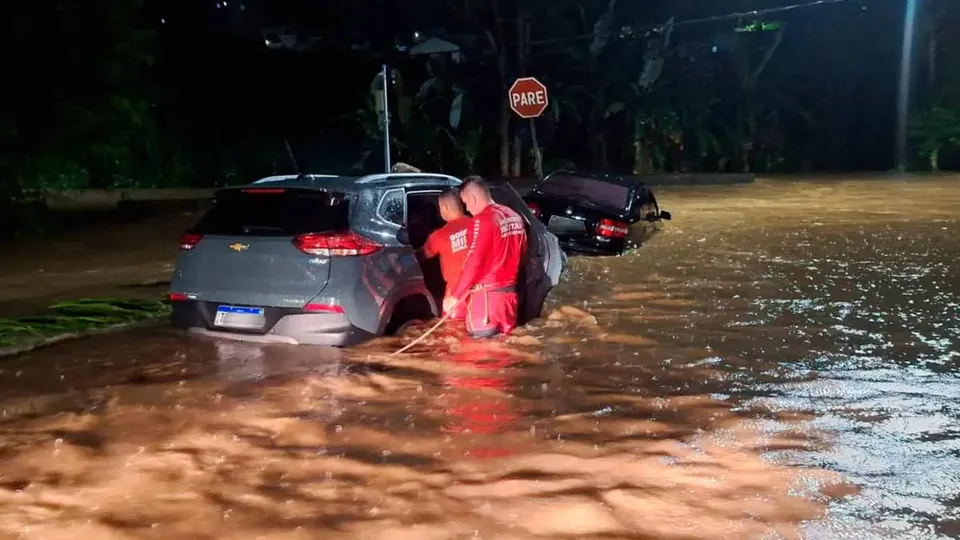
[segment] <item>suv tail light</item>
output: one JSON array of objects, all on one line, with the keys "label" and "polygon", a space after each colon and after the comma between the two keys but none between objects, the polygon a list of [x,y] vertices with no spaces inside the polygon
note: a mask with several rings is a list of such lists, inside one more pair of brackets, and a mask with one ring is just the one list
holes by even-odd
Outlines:
[{"label": "suv tail light", "polygon": [[302,310],[309,313],[322,313],[343,314],[344,310],[342,306],[334,304],[307,303]]},{"label": "suv tail light", "polygon": [[540,206],[537,204],[532,202],[528,202],[527,205],[529,209],[537,219],[542,219],[542,212]]},{"label": "suv tail light", "polygon": [[600,236],[607,238],[620,239],[625,238],[628,233],[628,224],[606,218],[602,218],[599,222],[596,229],[596,233]]},{"label": "suv tail light", "polygon": [[203,236],[202,234],[192,233],[184,233],[180,239],[180,250],[191,250],[202,240]]},{"label": "suv tail light", "polygon": [[305,234],[294,237],[293,243],[298,249],[309,255],[324,257],[368,255],[380,250],[382,246],[365,237],[353,232]]}]

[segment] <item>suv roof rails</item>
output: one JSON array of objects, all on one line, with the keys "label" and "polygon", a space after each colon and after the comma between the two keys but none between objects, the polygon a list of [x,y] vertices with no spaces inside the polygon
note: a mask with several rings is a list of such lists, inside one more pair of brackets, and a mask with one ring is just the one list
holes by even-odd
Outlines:
[{"label": "suv roof rails", "polygon": [[394,179],[419,178],[429,178],[453,180],[460,181],[458,178],[450,175],[434,173],[424,173],[381,173],[368,175],[364,176],[357,180],[357,183],[364,184]]},{"label": "suv roof rails", "polygon": [[276,175],[263,178],[256,180],[251,184],[260,184],[276,182],[288,180],[305,180],[311,178],[335,178],[339,175],[323,174],[291,174],[289,175]]}]

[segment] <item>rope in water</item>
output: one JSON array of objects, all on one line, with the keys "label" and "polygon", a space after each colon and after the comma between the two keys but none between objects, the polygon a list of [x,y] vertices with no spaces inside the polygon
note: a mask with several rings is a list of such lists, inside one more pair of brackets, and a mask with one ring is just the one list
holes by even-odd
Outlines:
[{"label": "rope in water", "polygon": [[390,354],[389,357],[393,357],[403,353],[422,341],[431,334],[445,322],[450,317],[457,305],[461,302],[459,301],[448,311],[447,311],[439,321],[417,338],[398,350]]}]

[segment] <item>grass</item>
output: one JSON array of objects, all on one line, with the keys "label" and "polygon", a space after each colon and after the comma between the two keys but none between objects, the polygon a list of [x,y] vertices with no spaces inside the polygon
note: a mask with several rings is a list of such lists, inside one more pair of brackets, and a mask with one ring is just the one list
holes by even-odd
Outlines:
[{"label": "grass", "polygon": [[41,315],[17,318],[0,318],[0,349],[19,347],[55,339],[61,336],[72,335],[105,330],[116,326],[133,324],[158,319],[169,314],[169,304],[165,301],[151,301],[110,298],[90,298],[57,303],[50,306]]}]

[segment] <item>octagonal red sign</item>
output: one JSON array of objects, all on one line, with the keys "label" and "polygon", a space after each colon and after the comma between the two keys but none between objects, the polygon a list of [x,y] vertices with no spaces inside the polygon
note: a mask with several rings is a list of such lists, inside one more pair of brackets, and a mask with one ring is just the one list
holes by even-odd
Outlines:
[{"label": "octagonal red sign", "polygon": [[540,116],[545,110],[548,105],[548,95],[547,88],[535,78],[531,77],[517,79],[510,88],[508,92],[508,97],[511,109],[522,118],[535,118]]}]

